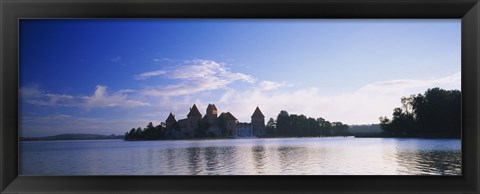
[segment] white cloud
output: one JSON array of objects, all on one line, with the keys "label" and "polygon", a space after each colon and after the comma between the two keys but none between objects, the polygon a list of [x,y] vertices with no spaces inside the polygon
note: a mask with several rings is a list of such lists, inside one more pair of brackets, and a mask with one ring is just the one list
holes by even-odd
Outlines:
[{"label": "white cloud", "polygon": [[78,98],[77,100],[74,96],[63,94],[59,94],[49,93],[42,91],[37,87],[39,86],[27,86],[29,87],[24,87],[20,89],[20,94],[21,100],[23,100],[28,103],[41,106],[51,106],[72,107],[77,106],[79,105]]},{"label": "white cloud", "polygon": [[[339,121],[349,124],[359,124],[378,123],[378,116],[391,116],[393,108],[400,106],[400,97],[424,92],[428,88],[438,87],[446,89],[460,89],[461,73],[459,72],[443,77],[427,79],[408,79],[390,80],[368,84],[353,91],[335,95],[327,95],[322,92],[322,88],[313,87],[307,88],[290,88],[286,91],[280,88],[293,85],[287,82],[257,81],[248,75],[233,72],[221,64],[212,61],[196,60],[188,62],[179,68],[169,71],[163,75],[171,79],[179,79],[180,83],[139,90],[122,89],[109,94],[107,87],[102,85],[97,85],[92,95],[74,95],[53,93],[40,90],[37,86],[22,87],[20,91],[21,98],[24,102],[41,106],[64,107],[74,107],[88,110],[98,108],[122,107],[127,108],[150,106],[139,111],[138,118],[123,119],[119,118],[111,119],[84,118],[75,116],[65,115],[39,116],[33,115],[22,116],[21,127],[23,134],[33,135],[37,134],[82,133],[94,133],[99,132],[121,134],[133,127],[144,127],[150,120],[157,124],[166,119],[166,115],[171,111],[175,114],[177,119],[185,118],[189,108],[195,101],[203,115],[206,106],[210,103],[215,103],[220,112],[230,112],[242,122],[248,122],[257,104],[268,119],[272,117],[275,118],[281,110],[286,110],[291,114],[301,114],[315,118],[322,117],[330,121]],[[213,102],[210,95],[204,100],[201,95],[182,95],[217,89],[225,87],[225,92]],[[226,86],[235,81],[250,83],[254,86],[247,90],[240,91]],[[141,100],[133,98],[138,94],[146,92],[153,96],[143,96]]]},{"label": "white cloud", "polygon": [[218,89],[225,88],[230,84],[236,81],[241,81],[249,83],[254,83],[255,79],[248,75],[240,73],[233,72],[223,64],[218,63],[214,61],[197,59],[193,60],[185,61],[182,64],[175,68],[162,74],[166,78],[174,80],[179,80],[179,83],[168,85],[162,85],[144,88],[143,94],[149,96],[175,96],[191,94],[205,91],[209,91]]},{"label": "white cloud", "polygon": [[24,87],[20,89],[21,100],[22,100],[28,103],[40,106],[67,107],[77,107],[87,109],[97,108],[114,107],[121,107],[128,108],[142,106],[148,106],[148,103],[137,100],[129,99],[126,93],[130,93],[134,90],[120,90],[112,94],[107,94],[107,86],[97,85],[93,95],[89,96],[75,96],[63,94],[58,94],[41,91],[38,87],[34,86],[30,86]]},{"label": "white cloud", "polygon": [[127,96],[123,93],[125,93],[125,90],[120,91],[115,93],[111,95],[108,95],[106,86],[97,85],[94,94],[91,96],[83,97],[84,100],[85,98],[85,103],[83,105],[84,107],[89,109],[94,108],[117,107],[126,107],[128,108],[142,106],[146,106],[150,104],[140,101],[127,99]]},{"label": "white cloud", "polygon": [[284,81],[280,82],[266,81],[261,81],[258,85],[261,90],[275,90],[285,86],[292,86],[292,84],[288,84],[290,83]]},{"label": "white cloud", "polygon": [[367,85],[359,89],[365,91],[372,91],[388,93],[395,92],[404,92],[412,89],[429,87],[442,85],[445,86],[454,85],[459,86],[461,81],[461,72],[458,72],[444,77],[438,78],[427,79],[423,80],[407,79],[392,80],[383,82],[379,82]]},{"label": "white cloud", "polygon": [[128,93],[132,93],[136,91],[135,90],[127,89],[123,89],[116,92],[117,93],[124,94]]},{"label": "white cloud", "polygon": [[331,121],[340,121],[349,124],[359,124],[378,123],[379,116],[391,116],[393,108],[400,106],[400,98],[403,96],[408,96],[412,94],[424,93],[429,88],[438,87],[446,89],[460,89],[460,72],[443,77],[421,80],[408,79],[380,82],[366,85],[353,92],[334,95],[324,95],[319,87],[306,88],[288,92],[282,91],[264,91],[259,88],[243,91],[238,91],[231,89],[224,93],[217,105],[218,108],[225,109],[231,112],[241,121],[250,121],[250,117],[257,104],[267,118],[271,117],[276,118],[277,114],[282,110],[286,110],[291,114],[303,114],[307,116],[316,118],[321,117]]},{"label": "white cloud", "polygon": [[162,75],[166,73],[166,71],[159,70],[157,71],[146,72],[135,76],[135,79],[139,80],[143,80],[153,77]]},{"label": "white cloud", "polygon": [[[174,80],[180,80],[176,84],[147,87],[142,90],[142,95],[162,97],[162,101],[175,105],[166,105],[161,107],[176,112],[187,110],[194,100],[187,97],[193,94],[220,89],[225,89],[223,95],[218,96],[219,100],[214,102],[220,110],[232,112],[240,121],[248,121],[257,104],[266,116],[275,118],[281,110],[286,110],[292,114],[304,114],[311,117],[322,117],[331,121],[339,121],[350,124],[359,124],[378,123],[378,116],[391,116],[393,108],[400,106],[400,97],[425,92],[427,88],[440,87],[446,89],[460,89],[461,73],[459,72],[444,77],[427,79],[406,79],[392,80],[368,84],[351,92],[334,95],[326,95],[321,88],[291,88],[287,91],[280,89],[284,87],[290,87],[294,85],[284,81],[277,82],[266,80],[258,81],[249,75],[233,72],[222,63],[209,60],[198,60],[185,61],[174,69],[168,70],[161,76]],[[251,89],[240,91],[227,86],[236,81],[240,81],[252,84]],[[164,98],[174,98],[178,100],[181,95],[184,100],[180,103],[172,99],[165,100]],[[201,95],[194,95],[198,105],[202,98]],[[213,97],[208,97],[207,102],[211,101]]]},{"label": "white cloud", "polygon": [[24,97],[38,97],[42,95],[42,93],[39,89],[38,86],[34,85],[26,87],[22,87],[20,90],[20,95]]},{"label": "white cloud", "polygon": [[[333,95],[326,95],[321,88],[314,87],[308,88],[293,88],[291,83],[283,81],[276,82],[265,80],[258,81],[249,75],[232,71],[227,65],[210,60],[197,60],[182,61],[173,68],[147,72],[137,75],[136,79],[146,79],[157,76],[175,81],[176,83],[165,85],[150,86],[137,90],[119,90],[109,94],[106,86],[98,85],[91,96],[74,96],[66,94],[60,94],[45,92],[34,86],[24,87],[20,90],[22,99],[27,103],[44,106],[76,107],[87,109],[115,107],[123,107],[127,108],[145,106],[149,106],[144,115],[152,118],[156,116],[160,119],[171,111],[180,118],[184,118],[194,101],[200,109],[204,109],[208,103],[215,103],[220,111],[229,111],[241,121],[250,121],[250,117],[257,105],[258,105],[267,118],[274,117],[282,110],[286,110],[292,114],[304,114],[310,117],[322,117],[331,121],[339,121],[349,124],[357,124],[378,123],[378,116],[391,116],[393,108],[400,106],[400,97],[414,94],[423,93],[427,88],[440,87],[446,89],[460,89],[461,73],[459,72],[443,77],[427,79],[408,79],[390,80],[368,84],[354,91]],[[250,89],[241,91],[228,86],[235,82],[241,82],[250,84]],[[218,92],[225,92],[212,98],[208,91],[224,89]],[[141,101],[132,97],[142,97]],[[204,94],[209,97],[202,100]],[[282,89],[289,86],[288,91]]]}]

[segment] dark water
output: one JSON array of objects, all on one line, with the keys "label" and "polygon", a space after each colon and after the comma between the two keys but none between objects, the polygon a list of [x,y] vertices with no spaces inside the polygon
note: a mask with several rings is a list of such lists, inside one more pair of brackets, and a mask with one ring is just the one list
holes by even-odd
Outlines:
[{"label": "dark water", "polygon": [[100,140],[20,142],[20,165],[19,174],[24,175],[194,175],[198,174],[229,175],[378,175],[461,175],[461,140],[417,139],[374,138],[284,138],[282,139],[245,139],[221,140],[144,141]]}]

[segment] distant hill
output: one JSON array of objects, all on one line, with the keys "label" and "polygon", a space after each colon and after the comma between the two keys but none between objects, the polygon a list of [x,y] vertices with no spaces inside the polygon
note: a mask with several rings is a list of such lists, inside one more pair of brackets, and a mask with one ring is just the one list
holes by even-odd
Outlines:
[{"label": "distant hill", "polygon": [[109,135],[89,134],[62,134],[53,136],[37,137],[20,137],[20,141],[40,141],[59,140],[88,140],[107,139],[122,139],[125,137],[122,135],[113,135],[115,134]]}]

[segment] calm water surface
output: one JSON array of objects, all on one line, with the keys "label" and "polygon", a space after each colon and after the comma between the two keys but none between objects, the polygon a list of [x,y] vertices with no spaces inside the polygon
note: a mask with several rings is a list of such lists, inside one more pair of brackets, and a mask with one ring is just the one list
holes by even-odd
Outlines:
[{"label": "calm water surface", "polygon": [[24,175],[206,175],[356,175],[461,175],[461,140],[425,139],[365,138],[281,138],[277,139],[245,139],[211,140],[147,141],[99,140],[55,141],[20,142],[20,165],[19,174]]}]

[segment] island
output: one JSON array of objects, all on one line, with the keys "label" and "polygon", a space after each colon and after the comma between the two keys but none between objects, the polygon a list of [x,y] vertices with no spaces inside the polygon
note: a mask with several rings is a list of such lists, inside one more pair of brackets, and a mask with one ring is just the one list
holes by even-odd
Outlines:
[{"label": "island", "polygon": [[362,125],[354,125],[350,126],[341,122],[331,122],[321,117],[317,118],[308,117],[302,114],[290,114],[284,110],[280,111],[276,119],[271,118],[265,123],[265,117],[258,105],[253,111],[250,122],[239,122],[231,112],[223,112],[218,115],[216,104],[208,104],[204,117],[200,112],[196,104],[192,105],[189,112],[184,119],[177,120],[171,111],[165,121],[154,127],[151,121],[145,128],[133,128],[124,135],[124,140],[161,140],[219,138],[260,138],[293,137],[333,137],[337,136],[372,137],[394,137],[399,138],[406,137],[429,138],[461,138],[461,92],[457,90],[446,90],[438,88],[428,89],[425,93],[401,98],[402,107],[394,108],[391,120],[386,116],[380,116],[380,124]]},{"label": "island", "polygon": [[174,114],[170,113],[165,121],[154,127],[151,121],[144,129],[138,127],[137,129],[133,128],[125,134],[125,140],[149,140],[172,139],[209,138],[231,138],[254,137],[260,138],[273,137],[308,137],[331,136],[349,136],[348,126],[340,122],[331,122],[321,118],[313,118],[302,115],[290,114],[286,111],[281,111],[276,120],[270,118],[265,126],[265,117],[258,105],[253,112],[250,123],[243,122],[239,122],[231,112],[224,112],[217,116],[217,107],[213,104],[209,104],[206,109],[206,113],[204,117],[194,103],[185,119],[176,120]]}]

